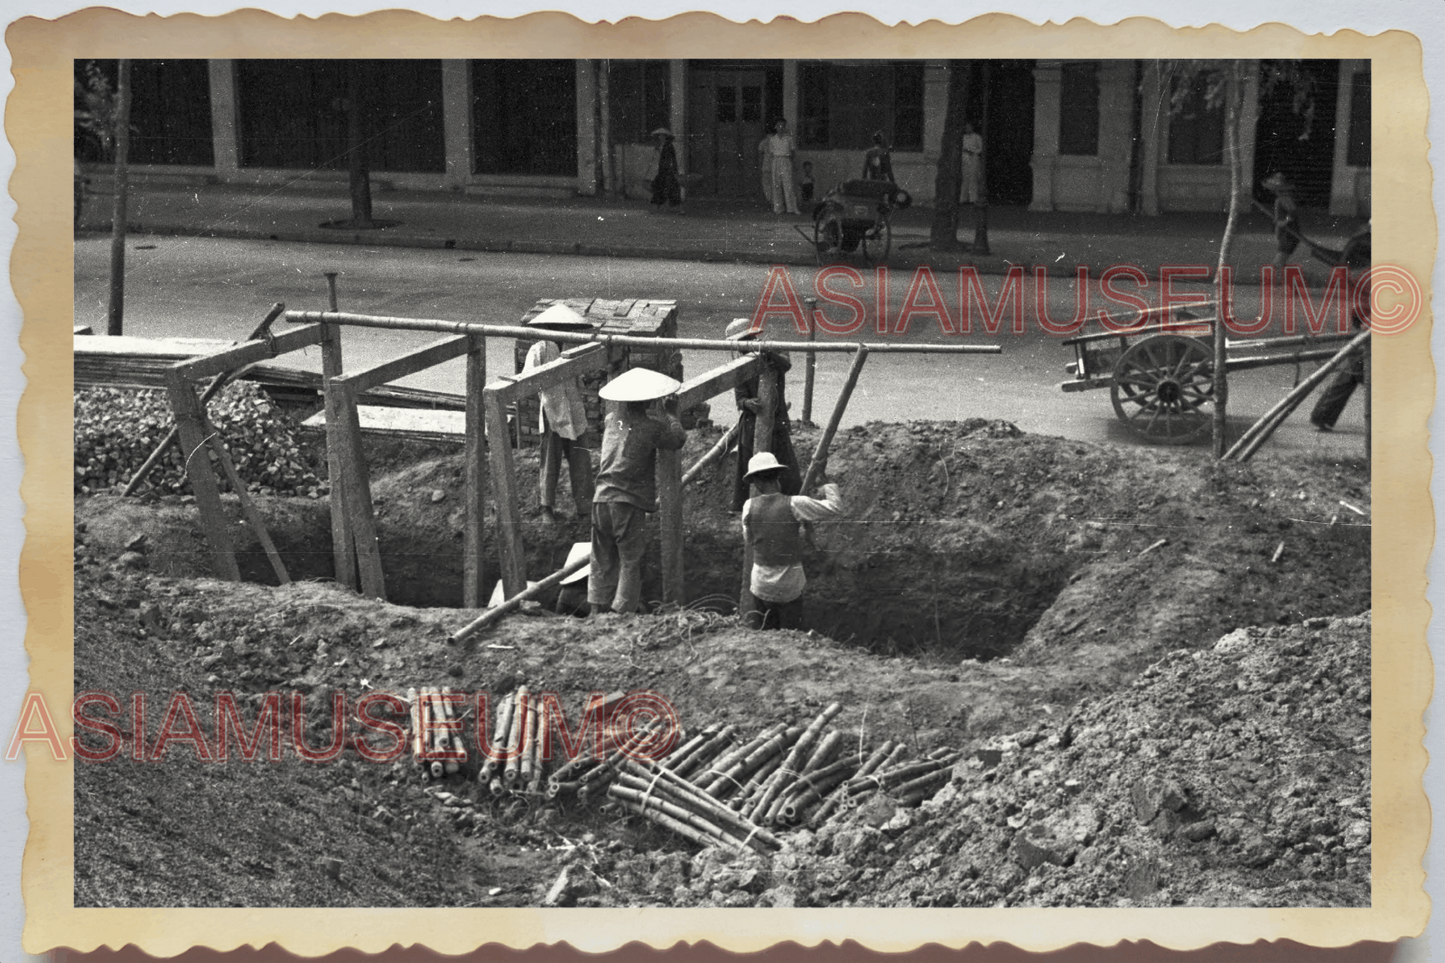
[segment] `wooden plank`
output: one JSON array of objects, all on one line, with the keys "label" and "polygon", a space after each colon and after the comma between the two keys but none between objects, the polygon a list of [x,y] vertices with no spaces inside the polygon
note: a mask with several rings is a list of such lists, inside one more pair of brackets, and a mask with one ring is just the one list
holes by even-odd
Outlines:
[{"label": "wooden plank", "polygon": [[369,471],[365,458],[355,395],[342,379],[335,379],[340,399],[337,415],[345,492],[344,501],[356,556],[362,595],[386,600],[385,581],[375,524],[374,511],[369,482]]},{"label": "wooden plank", "polygon": [[167,390],[179,430],[185,469],[189,479],[211,555],[215,577],[239,582],[240,576],[233,543],[221,504],[217,482],[206,449],[205,421],[192,384],[174,368],[168,381]]},{"label": "wooden plank", "polygon": [[706,401],[715,396],[759,377],[759,355],[751,354],[713,368],[684,383],[677,393],[679,410],[685,410],[692,405]]},{"label": "wooden plank", "polygon": [[661,540],[661,568],[663,579],[663,602],[681,605],[685,600],[685,588],[682,497],[681,493],[682,455],[681,450],[666,450],[658,449],[656,465],[656,482],[659,500],[659,517]]},{"label": "wooden plank", "polygon": [[206,426],[209,446],[214,452],[240,504],[243,516],[256,535],[281,586],[289,585],[291,581],[286,568],[272,540],[261,516],[251,499],[244,483],[237,472],[221,437],[208,422]]},{"label": "wooden plank", "polygon": [[327,461],[334,573],[336,581],[354,591],[359,590],[354,541],[346,505],[346,487],[344,481],[344,423],[338,414],[343,396],[342,390],[334,383],[344,370],[340,329],[338,325],[324,323],[322,343],[323,381],[322,386],[324,402],[323,412],[327,441]]},{"label": "wooden plank", "polygon": [[609,351],[602,344],[590,344],[584,346],[571,357],[564,357],[516,376],[503,376],[487,388],[487,392],[495,392],[503,406],[594,371],[607,367],[609,360]]},{"label": "wooden plank", "polygon": [[[486,338],[472,335],[472,350],[467,354],[466,371],[465,454],[466,476],[465,502],[463,604],[469,608],[479,608],[483,605],[484,538],[483,529],[485,500],[488,487],[487,468],[484,438],[485,422],[483,400],[485,382]],[[498,442],[506,442],[503,434]]]},{"label": "wooden plank", "polygon": [[358,391],[380,386],[417,373],[465,354],[470,350],[470,336],[463,335],[444,338],[411,352],[345,375],[348,381],[356,385]]},{"label": "wooden plank", "polygon": [[[411,437],[422,439],[462,442],[466,435],[466,414],[462,411],[440,410],[416,408],[401,408],[367,405],[358,403],[358,417],[363,433]],[[325,409],[301,422],[303,427],[322,429],[329,423]]]},{"label": "wooden plank", "polygon": [[492,492],[497,511],[497,530],[504,596],[511,597],[526,589],[524,548],[521,527],[521,515],[516,474],[507,423],[506,401],[499,386],[492,385],[483,390],[484,414],[488,429]]},{"label": "wooden plank", "polygon": [[301,327],[276,335],[272,339],[252,341],[192,360],[179,363],[174,366],[187,380],[196,380],[212,376],[243,365],[265,360],[321,342],[323,335],[321,324],[308,324]]}]

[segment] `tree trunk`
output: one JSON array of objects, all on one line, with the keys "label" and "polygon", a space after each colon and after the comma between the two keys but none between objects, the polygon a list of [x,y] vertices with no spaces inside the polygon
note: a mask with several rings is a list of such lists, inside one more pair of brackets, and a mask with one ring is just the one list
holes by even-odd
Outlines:
[{"label": "tree trunk", "polygon": [[930,233],[930,248],[955,251],[958,247],[959,201],[962,177],[962,149],[961,144],[969,90],[969,63],[961,60],[950,60],[948,66],[948,89],[935,187],[935,208]]},{"label": "tree trunk", "polygon": [[[1215,278],[1217,303],[1222,306],[1226,301],[1223,286],[1223,268],[1227,263],[1237,221],[1241,190],[1242,162],[1239,149],[1243,67],[1243,61],[1233,60],[1226,66],[1224,145],[1230,172],[1230,190],[1227,220],[1221,242]],[[1213,345],[1214,363],[1214,394],[1213,451],[1216,458],[1222,458],[1226,450],[1228,384],[1226,368],[1226,326],[1220,313],[1214,327]]]},{"label": "tree trunk", "polygon": [[611,123],[610,60],[604,59],[599,63],[598,80],[599,119],[598,125],[602,171],[603,193],[612,194],[618,192],[618,179],[614,169],[613,142]]},{"label": "tree trunk", "polygon": [[123,332],[124,294],[124,261],[128,224],[128,156],[130,133],[131,88],[130,84],[131,60],[121,58],[118,62],[115,121],[114,198],[110,268],[110,296],[108,310],[107,335],[120,336]]},{"label": "tree trunk", "polygon": [[365,162],[365,139],[363,135],[361,101],[363,88],[359,62],[349,59],[346,64],[346,104],[347,148],[349,183],[352,211],[351,226],[358,228],[369,228],[373,226],[368,166]]},{"label": "tree trunk", "polygon": [[973,242],[969,250],[975,254],[988,255],[990,251],[988,232],[989,198],[987,182],[988,130],[990,116],[989,97],[991,74],[991,66],[989,61],[983,61],[981,68],[980,82],[982,99],[981,115],[978,133],[985,147],[979,158],[979,193],[980,203]]}]

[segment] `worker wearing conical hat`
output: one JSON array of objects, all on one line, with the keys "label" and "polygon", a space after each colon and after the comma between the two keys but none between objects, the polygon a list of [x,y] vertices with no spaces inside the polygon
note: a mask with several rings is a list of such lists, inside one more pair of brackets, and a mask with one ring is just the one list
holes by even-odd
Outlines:
[{"label": "worker wearing conical hat", "polygon": [[[589,519],[594,491],[591,452],[586,440],[588,425],[579,379],[575,378],[539,391],[540,487],[539,502],[545,521],[556,522],[555,505],[561,464],[564,459],[568,466],[570,486],[578,519]],[[526,323],[528,327],[548,331],[591,332],[596,326],[565,305],[557,302]],[[544,340],[534,343],[527,353],[523,367],[525,373],[561,358],[561,347],[553,341]]]},{"label": "worker wearing conical hat", "polygon": [[1285,281],[1283,274],[1286,262],[1296,249],[1300,239],[1300,227],[1298,215],[1298,204],[1295,198],[1293,185],[1281,172],[1274,172],[1261,182],[1261,186],[1275,194],[1273,210],[1274,228],[1277,243],[1275,283],[1283,285]]},{"label": "worker wearing conical hat", "polygon": [[[657,510],[656,485],[656,451],[682,449],[686,436],[676,413],[678,381],[654,371],[636,368],[623,373],[603,387],[599,395],[610,403],[603,432],[600,463],[592,508],[592,538],[588,596],[591,613],[636,613],[641,603],[641,561],[647,545],[646,515]],[[648,416],[650,403],[665,398],[663,421]]]},{"label": "worker wearing conical hat", "polygon": [[758,609],[748,615],[754,628],[802,628],[802,596],[807,583],[802,561],[806,543],[803,533],[804,523],[837,517],[844,510],[837,484],[824,484],[821,499],[783,494],[780,481],[785,468],[772,453],[762,452],[750,458],[746,477],[758,492],[744,504],[741,521],[744,540],[752,552],[753,564],[749,577],[750,589]]}]

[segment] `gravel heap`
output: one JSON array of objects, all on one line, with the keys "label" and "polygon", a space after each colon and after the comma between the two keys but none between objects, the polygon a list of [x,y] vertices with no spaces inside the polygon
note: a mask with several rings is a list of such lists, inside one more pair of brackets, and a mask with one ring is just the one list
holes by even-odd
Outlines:
[{"label": "gravel heap", "polygon": [[769,868],[714,853],[693,868],[690,899],[733,905],[1092,906],[1368,906],[1370,895],[1370,621],[1367,615],[1333,620],[1318,618],[1285,627],[1237,629],[1208,650],[1178,650],[1147,669],[1129,688],[1102,700],[1082,702],[1068,715],[984,744],[956,767],[953,782],[921,809],[903,809],[880,797],[775,857]]}]

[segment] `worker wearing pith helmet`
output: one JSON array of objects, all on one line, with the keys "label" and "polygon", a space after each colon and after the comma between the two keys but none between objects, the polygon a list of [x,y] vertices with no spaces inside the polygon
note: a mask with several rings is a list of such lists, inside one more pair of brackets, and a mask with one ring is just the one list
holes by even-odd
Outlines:
[{"label": "worker wearing pith helmet", "polygon": [[807,583],[802,562],[805,545],[802,523],[834,518],[842,513],[843,508],[838,485],[829,483],[822,486],[823,499],[782,493],[780,482],[785,467],[770,452],[761,452],[750,459],[746,476],[759,493],[747,501],[742,510],[742,529],[745,542],[752,550],[753,564],[749,577],[751,593],[757,604],[757,611],[751,614],[755,628],[802,628],[802,596]]},{"label": "worker wearing pith helmet", "polygon": [[[647,544],[646,515],[657,510],[655,474],[657,449],[678,450],[685,444],[686,435],[677,416],[676,390],[681,386],[675,379],[648,369],[634,368],[618,376],[601,389],[600,396],[609,403],[602,440],[600,468],[592,507],[592,539],[588,599],[592,615],[608,612],[636,613],[641,601],[641,561]],[[648,408],[653,402],[664,399],[663,420],[649,417]]]}]

